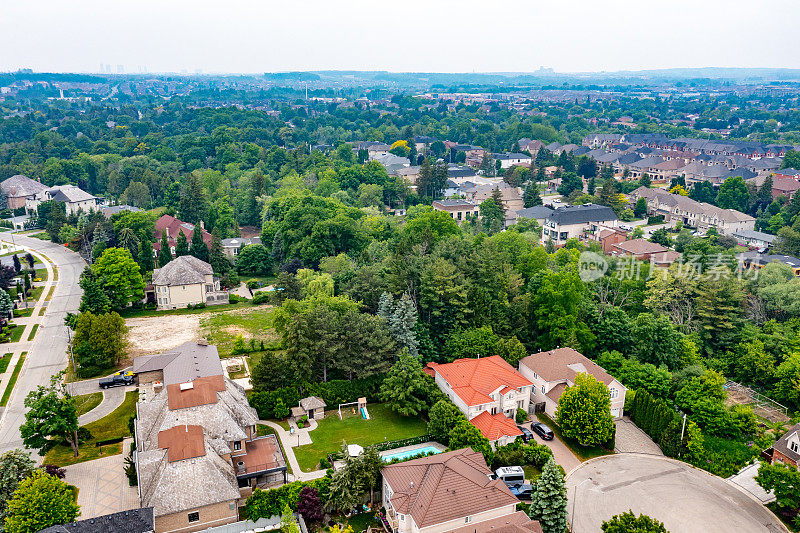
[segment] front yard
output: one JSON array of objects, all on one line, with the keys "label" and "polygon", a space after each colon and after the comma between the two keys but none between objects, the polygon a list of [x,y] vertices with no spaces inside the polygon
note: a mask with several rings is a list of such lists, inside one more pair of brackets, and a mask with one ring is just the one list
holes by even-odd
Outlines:
[{"label": "front yard", "polygon": [[551,428],[556,438],[562,441],[577,458],[582,462],[595,457],[614,454],[614,450],[608,450],[600,446],[590,447],[580,445],[576,440],[565,438],[562,434],[558,425],[548,416],[544,413],[537,413],[536,416],[539,421]]},{"label": "front yard", "polygon": [[426,423],[418,418],[398,415],[382,404],[369,404],[368,409],[370,420],[366,420],[359,416],[350,416],[340,420],[336,410],[327,411],[323,420],[318,420],[318,428],[309,433],[313,443],[293,448],[298,464],[304,472],[310,472],[318,468],[319,461],[330,453],[339,451],[344,443],[366,446],[386,441],[392,441],[425,435],[427,431]]}]

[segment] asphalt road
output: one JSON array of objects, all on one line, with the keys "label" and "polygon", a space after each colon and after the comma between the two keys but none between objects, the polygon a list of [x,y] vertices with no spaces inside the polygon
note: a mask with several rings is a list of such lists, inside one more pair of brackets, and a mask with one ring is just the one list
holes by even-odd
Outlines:
[{"label": "asphalt road", "polygon": [[659,457],[625,453],[588,460],[567,476],[570,522],[575,533],[594,533],[600,531],[602,522],[617,514],[632,510],[636,515],[643,513],[662,522],[670,533],[752,533],[783,533],[788,531],[775,515],[750,495],[723,479],[681,462]]},{"label": "asphalt road", "polygon": [[[79,277],[86,263],[79,255],[53,243],[19,235],[14,235],[14,243],[28,247],[47,256],[58,269],[58,279],[54,293],[48,305],[37,334],[32,344],[12,395],[0,418],[0,453],[23,446],[18,427],[24,422],[24,400],[28,393],[41,384],[48,384],[51,376],[66,368],[68,359],[67,348],[67,329],[63,322],[67,312],[77,312],[82,292],[78,284]],[[0,238],[5,241],[10,241],[10,235],[4,234]]]}]

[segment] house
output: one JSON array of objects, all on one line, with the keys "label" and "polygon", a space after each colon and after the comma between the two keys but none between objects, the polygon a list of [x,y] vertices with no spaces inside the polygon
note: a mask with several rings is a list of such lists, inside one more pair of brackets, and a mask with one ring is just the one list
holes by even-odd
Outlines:
[{"label": "house", "polygon": [[387,512],[386,518],[392,533],[487,533],[491,531],[506,533],[541,533],[542,529],[538,522],[531,521],[524,512],[515,510],[519,501],[502,481],[491,477],[492,472],[488,467],[482,454],[466,448],[386,466],[381,470],[383,481],[382,493],[383,505]]},{"label": "house", "polygon": [[114,215],[123,212],[138,212],[142,211],[140,208],[132,206],[126,205],[116,205],[112,206],[101,207],[101,211],[106,219],[110,219]]},{"label": "house", "polygon": [[549,417],[554,418],[558,402],[566,387],[573,386],[575,381],[575,376],[580,373],[589,373],[608,387],[611,400],[610,413],[615,418],[621,417],[623,413],[626,389],[620,382],[611,376],[601,367],[572,348],[559,348],[554,350],[533,354],[520,360],[519,367],[520,373],[532,382],[534,386],[531,401],[537,408],[543,410]]},{"label": "house", "polygon": [[521,219],[527,219],[534,220],[541,226],[543,226],[545,221],[553,211],[552,208],[542,205],[525,208],[516,211],[516,219],[517,223]]},{"label": "house", "polygon": [[792,256],[773,254],[763,254],[756,252],[745,252],[737,255],[737,256],[743,267],[753,270],[759,270],[771,262],[777,262],[782,263],[790,267],[796,276],[800,276],[800,259]]},{"label": "house", "polygon": [[467,199],[478,205],[493,195],[495,189],[499,190],[501,198],[501,202],[505,210],[506,226],[512,223],[514,219],[514,213],[524,207],[524,203],[519,188],[510,186],[502,180],[495,184],[477,185],[461,190]]},{"label": "house", "polygon": [[518,408],[528,412],[532,383],[499,356],[493,355],[488,357],[458,359],[451,363],[442,364],[430,363],[426,366],[426,372],[433,377],[437,385],[492,444],[498,443],[504,445],[514,441],[521,433],[513,422]]},{"label": "house", "polygon": [[652,255],[665,252],[667,248],[659,244],[651,242],[643,238],[640,238],[618,243],[612,246],[612,255],[628,255],[632,256],[638,260],[648,260]]},{"label": "house", "polygon": [[221,290],[219,281],[214,275],[211,265],[193,256],[181,256],[167,263],[164,267],[153,270],[153,284],[156,302],[158,309],[175,309],[202,303],[207,305],[226,304],[230,301],[227,292]]},{"label": "house", "polygon": [[772,457],[771,464],[777,463],[786,464],[797,467],[800,462],[800,424],[795,424],[781,437],[773,444],[772,451]]},{"label": "house", "polygon": [[34,199],[37,194],[41,193],[49,187],[22,174],[18,174],[8,178],[0,183],[0,190],[6,195],[8,208],[13,210],[26,207],[26,201],[29,199]]},{"label": "house", "polygon": [[123,511],[74,522],[49,527],[40,531],[39,533],[106,533],[110,532],[119,533],[154,533],[154,511],[152,507],[147,507]]},{"label": "house", "polygon": [[[162,234],[166,233],[170,249],[171,255],[174,255],[179,233],[183,233],[188,242],[191,243],[196,228],[194,224],[184,222],[174,217],[165,214],[157,220],[155,224],[153,250],[156,258],[160,252]],[[209,248],[212,241],[212,236],[203,228],[201,222],[201,228],[203,240]]]},{"label": "house", "polygon": [[87,213],[99,210],[103,199],[92,195],[82,190],[78,187],[74,185],[61,185],[47,188],[37,194],[32,198],[26,198],[26,209],[28,212],[35,211],[40,203],[46,201],[53,201],[65,203],[65,210],[67,215],[72,215],[81,212]]},{"label": "house", "polygon": [[562,207],[554,210],[545,221],[541,242],[545,243],[551,239],[556,246],[563,246],[569,238],[583,238],[587,234],[594,234],[601,226],[613,228],[618,226],[620,220],[611,208],[594,204],[586,204],[582,205]]},{"label": "house", "polygon": [[732,235],[739,245],[751,247],[764,251],[770,247],[777,236],[759,231],[749,230],[740,230]]},{"label": "house", "polygon": [[257,244],[262,244],[260,237],[252,237],[248,238],[238,237],[223,239],[221,241],[222,248],[224,253],[229,259],[234,260],[242,247]]},{"label": "house", "polygon": [[[239,519],[239,509],[256,487],[266,488],[286,483],[287,466],[275,434],[258,438],[256,428],[258,417],[254,409],[249,406],[245,391],[237,384],[224,376],[216,347],[200,344],[186,343],[169,353],[134,359],[134,371],[139,370],[140,400],[136,405],[135,434],[136,452],[134,456],[141,506],[154,508],[156,533],[200,531],[215,526],[232,523]],[[155,379],[161,372],[162,380]]]},{"label": "house", "polygon": [[583,237],[586,242],[592,241],[600,243],[601,248],[604,254],[611,254],[614,245],[625,241],[628,239],[628,231],[618,227],[608,227],[600,225],[596,231],[588,233]]},{"label": "house", "polygon": [[479,205],[467,200],[453,199],[455,200],[443,200],[435,201],[431,204],[434,210],[446,212],[455,220],[460,224],[462,221],[466,221],[479,216]]},{"label": "house", "polygon": [[416,186],[419,175],[420,170],[421,166],[411,165],[413,166],[404,167],[396,169],[393,173],[393,175],[401,177],[408,181],[411,186]]},{"label": "house", "polygon": [[300,399],[298,407],[294,407],[291,409],[292,417],[296,419],[306,416],[309,420],[314,419],[320,419],[324,418],[324,410],[327,405],[320,397],[313,396]]},{"label": "house", "polygon": [[492,154],[492,156],[495,160],[500,161],[503,170],[515,165],[522,165],[529,166],[532,162],[532,157],[526,154],[520,153],[503,153],[499,154]]},{"label": "house", "polygon": [[799,189],[800,191],[800,181],[792,178],[780,177],[776,177],[773,179],[772,192],[772,196],[773,200],[777,200],[778,197],[783,196],[790,200]]}]

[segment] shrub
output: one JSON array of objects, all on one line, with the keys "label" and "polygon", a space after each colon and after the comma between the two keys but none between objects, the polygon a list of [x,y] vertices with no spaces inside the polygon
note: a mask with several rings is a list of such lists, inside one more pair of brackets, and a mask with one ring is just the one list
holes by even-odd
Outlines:
[{"label": "shrub", "polygon": [[271,298],[271,292],[261,291],[254,294],[252,301],[252,305],[259,305],[269,303]]},{"label": "shrub", "polygon": [[517,423],[521,423],[525,421],[528,417],[528,414],[524,409],[518,408],[516,412],[516,421]]},{"label": "shrub", "polygon": [[230,294],[229,297],[229,303],[233,304],[250,301],[248,299],[238,295],[234,294]]}]

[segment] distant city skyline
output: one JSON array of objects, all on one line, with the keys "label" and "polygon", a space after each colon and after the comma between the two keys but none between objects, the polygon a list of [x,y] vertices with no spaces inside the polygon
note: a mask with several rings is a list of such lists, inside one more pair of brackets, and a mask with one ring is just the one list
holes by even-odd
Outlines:
[{"label": "distant city skyline", "polygon": [[386,70],[394,72],[532,72],[544,65],[562,73],[704,67],[800,68],[795,30],[800,19],[793,1],[775,0],[767,8],[737,0],[717,0],[632,3],[626,0],[520,3],[503,0],[489,4],[472,0],[458,2],[410,0],[402,4],[352,0],[348,2],[259,2],[252,0],[231,0],[223,3],[141,0],[135,4],[110,4],[96,0],[69,3],[44,0],[33,2],[6,2],[0,14],[1,71],[29,68],[38,71],[71,72],[121,72],[251,73],[304,70]]}]

